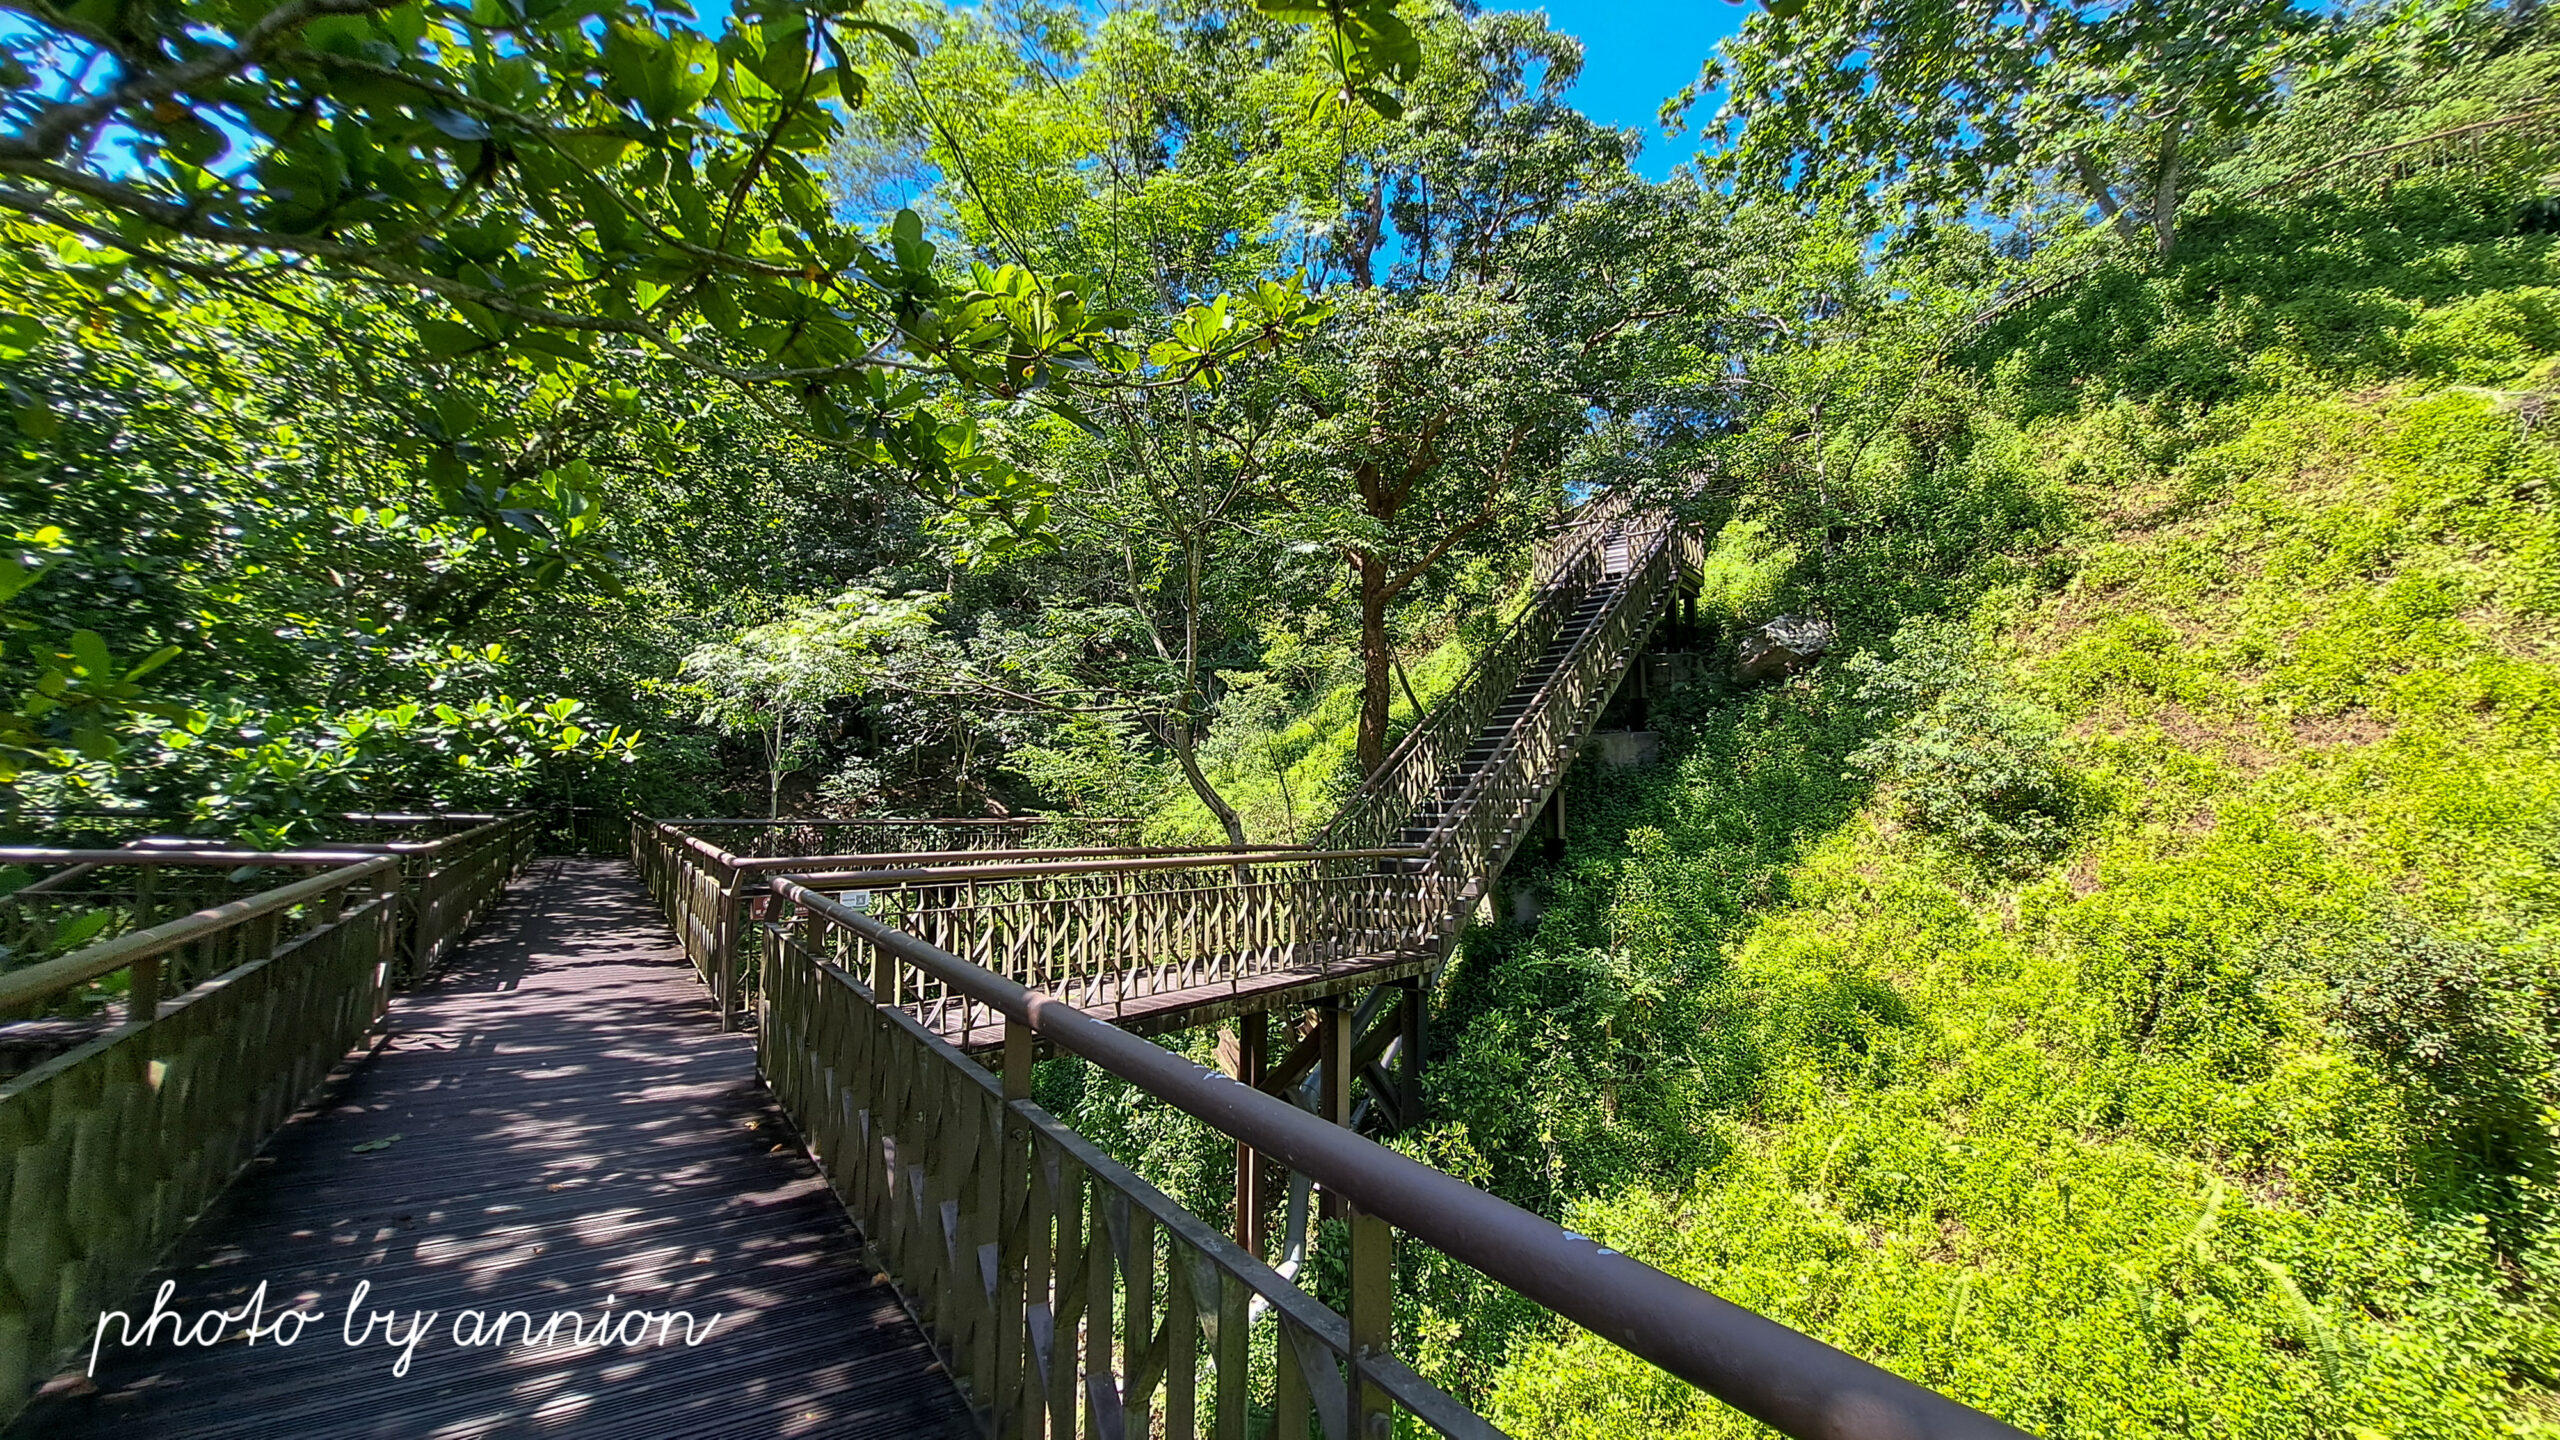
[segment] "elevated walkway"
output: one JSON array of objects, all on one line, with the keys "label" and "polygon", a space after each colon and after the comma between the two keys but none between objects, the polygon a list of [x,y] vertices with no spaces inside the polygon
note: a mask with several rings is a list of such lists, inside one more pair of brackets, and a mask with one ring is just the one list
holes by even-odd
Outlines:
[{"label": "elevated walkway", "polygon": [[[627,1440],[697,1437],[919,1437],[978,1433],[949,1377],[893,1290],[864,1265],[859,1238],[758,1077],[751,1037],[717,1031],[709,999],[641,890],[618,861],[542,860],[442,975],[389,1003],[388,1039],[275,1138],[198,1222],[169,1264],[120,1303],[142,1325],[162,1280],[175,1282],[169,1306],[191,1321],[208,1309],[242,1312],[264,1282],[269,1320],[298,1305],[324,1313],[291,1347],[246,1341],[244,1322],[209,1347],[120,1347],[112,1327],[94,1380],[43,1397],[6,1432],[8,1440],[48,1437],[400,1437],[548,1436]],[[636,1309],[688,1312],[712,1329],[628,1346],[457,1345],[462,1311],[526,1311],[538,1329],[563,1310],[596,1320]],[[437,1316],[402,1375],[384,1332],[351,1349],[342,1326],[360,1284],[364,1311],[397,1312],[404,1337],[416,1311]]]}]

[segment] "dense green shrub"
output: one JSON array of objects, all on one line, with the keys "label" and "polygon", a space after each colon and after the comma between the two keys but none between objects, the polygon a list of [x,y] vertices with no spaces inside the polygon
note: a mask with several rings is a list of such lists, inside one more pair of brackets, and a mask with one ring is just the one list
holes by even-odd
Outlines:
[{"label": "dense green shrub", "polygon": [[2060,848],[2079,803],[2071,777],[2055,753],[2060,724],[2051,713],[2014,693],[2001,678],[1979,638],[1957,625],[1923,618],[1907,623],[1896,636],[1898,653],[1889,659],[1864,651],[1850,658],[1846,668],[1862,681],[1856,698],[1900,715],[1899,723],[1849,756],[1850,767],[1882,783],[1893,808],[1906,822],[1944,839],[1959,852],[2000,869],[2022,870],[2051,859]]}]

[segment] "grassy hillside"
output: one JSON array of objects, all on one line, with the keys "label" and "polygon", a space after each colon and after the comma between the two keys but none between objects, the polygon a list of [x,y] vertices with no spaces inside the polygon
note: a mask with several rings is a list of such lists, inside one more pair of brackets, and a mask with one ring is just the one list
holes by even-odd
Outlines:
[{"label": "grassy hillside", "polygon": [[[1721,538],[1711,599],[1734,622],[1817,603],[1844,620],[1843,651],[1798,681],[1740,694],[1701,685],[1670,708],[1671,754],[1650,771],[1576,777],[1571,851],[1542,881],[1555,907],[1534,934],[1484,933],[1452,979],[1435,1088],[1446,1122],[1415,1148],[1612,1244],[2047,1435],[2434,1436],[2560,1433],[2554,1145],[2560,1130],[2560,252],[2500,200],[2408,186],[2395,196],[2203,216],[2176,265],[2109,274],[2003,322],[1943,373],[1865,480],[1898,501],[1851,548],[1907,554],[1913,525],[1972,527],[1939,572],[1856,589],[1854,554],[1816,594],[1794,555],[1738,523]],[[1459,1275],[1424,1273],[1411,1323],[1440,1374],[1489,1388],[1506,1428],[1539,1435],[1745,1434],[1754,1428],[1601,1343],[1560,1336]]]}]

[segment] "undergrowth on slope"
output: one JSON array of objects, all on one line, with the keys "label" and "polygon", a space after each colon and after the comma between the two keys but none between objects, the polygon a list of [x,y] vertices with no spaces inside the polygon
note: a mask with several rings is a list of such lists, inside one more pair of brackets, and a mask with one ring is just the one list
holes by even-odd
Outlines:
[{"label": "undergrowth on slope", "polygon": [[[2560,935],[2560,453],[2549,427],[2551,247],[2440,196],[2408,195],[2344,240],[2337,215],[2227,217],[2171,272],[2114,275],[2014,328],[1979,365],[1988,420],[2021,426],[2069,518],[1948,586],[1936,614],[1854,611],[1843,656],[1782,687],[1689,697],[1654,772],[1575,777],[1571,850],[1542,880],[1551,907],[1534,934],[1483,934],[1448,994],[1453,1035],[1433,1081],[1448,1122],[1417,1144],[1597,1238],[2037,1432],[2052,1435],[2431,1436],[2553,1433],[2560,1346],[2553,1247]],[[1479,1281],[1425,1270],[1416,1321],[1444,1378],[1489,1385],[1497,1418],[1522,1434],[1747,1434],[1756,1427],[1610,1346],[1483,1300]],[[1722,579],[1747,621],[1789,593],[1791,556],[1758,545],[1759,570]]]}]

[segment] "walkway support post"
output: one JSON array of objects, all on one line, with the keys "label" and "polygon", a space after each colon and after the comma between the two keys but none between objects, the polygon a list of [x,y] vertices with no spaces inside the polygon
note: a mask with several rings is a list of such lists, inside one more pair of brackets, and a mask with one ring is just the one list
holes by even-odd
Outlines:
[{"label": "walkway support post", "polygon": [[[996,1198],[997,1269],[995,1383],[990,1399],[998,1408],[996,1434],[1010,1436],[1036,1431],[1036,1399],[1006,1411],[1007,1398],[1037,1394],[1027,1384],[1026,1325],[1033,1300],[1028,1276],[1045,1272],[1045,1255],[1033,1256],[1033,1250],[1045,1247],[1046,1229],[1035,1224],[1031,1192],[1031,1132],[1019,1106],[1031,1100],[1036,1037],[1029,1024],[1007,1016],[1001,1075],[1003,1100],[1000,1141],[1000,1193]],[[809,953],[817,953],[816,911],[804,911]]]},{"label": "walkway support post", "polygon": [[1385,1219],[1349,1205],[1344,1207],[1350,1230],[1348,1264],[1350,1296],[1347,1318],[1356,1388],[1355,1436],[1392,1436],[1395,1416],[1390,1395],[1376,1381],[1378,1362],[1392,1358],[1394,1294],[1392,1226]]},{"label": "walkway support post", "polygon": [[[1315,1004],[1319,1073],[1319,1112],[1327,1122],[1348,1129],[1351,1125],[1351,1086],[1358,1028],[1339,997],[1327,997]],[[1340,1198],[1329,1186],[1323,1190],[1319,1213],[1327,1219],[1341,1215]]]},{"label": "walkway support post", "polygon": [[[1267,1257],[1267,1219],[1266,1168],[1249,1141],[1236,1142],[1235,1211],[1232,1233],[1240,1248],[1257,1257]],[[1258,1089],[1263,1085],[1269,1061],[1269,1018],[1267,1012],[1256,1011],[1236,1017],[1231,1029],[1232,1051],[1227,1068],[1229,1074],[1241,1083]],[[1230,1050],[1230,1045],[1221,1044],[1222,1053]]]},{"label": "walkway support post", "polygon": [[1428,992],[1421,976],[1403,982],[1404,993],[1400,1009],[1401,1028],[1398,1085],[1398,1120],[1401,1127],[1410,1127],[1421,1123],[1423,1109],[1422,1082],[1425,1057]]}]

